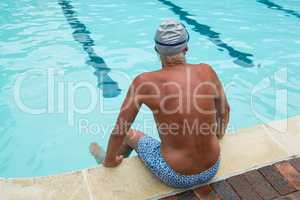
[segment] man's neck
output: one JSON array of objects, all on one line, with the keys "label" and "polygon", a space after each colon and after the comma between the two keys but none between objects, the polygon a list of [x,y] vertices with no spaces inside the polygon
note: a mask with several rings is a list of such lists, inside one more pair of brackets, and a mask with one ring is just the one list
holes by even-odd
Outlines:
[{"label": "man's neck", "polygon": [[187,64],[186,61],[180,60],[173,62],[162,62],[162,68],[168,68],[182,66]]}]

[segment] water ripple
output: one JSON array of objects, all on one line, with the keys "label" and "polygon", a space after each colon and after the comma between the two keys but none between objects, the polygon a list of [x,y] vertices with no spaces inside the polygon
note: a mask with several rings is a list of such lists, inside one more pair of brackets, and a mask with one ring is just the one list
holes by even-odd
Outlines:
[{"label": "water ripple", "polygon": [[275,10],[283,11],[284,12],[289,15],[296,16],[294,17],[300,18],[300,14],[293,10],[287,9],[286,9],[280,5],[268,0],[258,0],[256,1],[265,5],[269,8]]},{"label": "water ripple", "polygon": [[167,6],[169,6],[172,11],[177,15],[179,15],[180,19],[184,21],[188,24],[193,26],[192,30],[205,36],[214,44],[218,47],[221,48],[221,52],[223,49],[227,50],[230,56],[237,59],[233,62],[243,67],[254,67],[253,61],[248,57],[252,57],[253,55],[249,53],[242,52],[235,49],[234,48],[223,41],[222,41],[220,37],[220,33],[213,31],[210,26],[203,24],[201,24],[194,19],[193,18],[194,15],[192,15],[188,12],[183,10],[183,8],[167,0],[157,0],[159,1]]},{"label": "water ripple", "polygon": [[103,89],[103,97],[109,98],[111,97],[115,97],[119,95],[121,90],[119,88],[118,83],[113,80],[107,73],[111,70],[107,66],[103,58],[96,54],[93,48],[94,44],[94,40],[90,37],[90,32],[84,24],[77,19],[77,14],[70,2],[66,0],[59,0],[59,5],[60,5],[67,20],[73,30],[73,36],[76,41],[81,44],[84,50],[88,54],[89,58],[87,63],[96,69],[95,74],[98,79],[98,87]]}]

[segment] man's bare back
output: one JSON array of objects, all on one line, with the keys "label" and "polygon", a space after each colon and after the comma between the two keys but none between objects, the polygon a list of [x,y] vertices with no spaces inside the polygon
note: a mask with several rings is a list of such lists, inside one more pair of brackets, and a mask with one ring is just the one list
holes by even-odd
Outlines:
[{"label": "man's bare back", "polygon": [[139,90],[144,91],[142,101],[146,105],[152,110],[156,121],[161,141],[161,152],[168,163],[174,170],[184,174],[194,174],[205,170],[212,166],[218,159],[220,151],[218,139],[216,135],[217,120],[216,103],[223,103],[228,105],[227,102],[220,102],[220,98],[224,93],[219,81],[211,67],[205,64],[193,65],[187,64],[184,64],[173,67],[167,67],[155,72],[144,73],[138,77],[140,85],[136,86]]}]

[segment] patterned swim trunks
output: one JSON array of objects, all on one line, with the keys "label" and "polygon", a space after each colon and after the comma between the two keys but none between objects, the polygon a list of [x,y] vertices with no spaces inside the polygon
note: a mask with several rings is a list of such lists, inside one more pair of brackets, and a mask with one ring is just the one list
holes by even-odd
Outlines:
[{"label": "patterned swim trunks", "polygon": [[155,175],[163,182],[168,185],[172,187],[179,188],[189,188],[201,184],[205,183],[212,179],[216,174],[219,168],[220,160],[219,160],[209,169],[198,174],[190,175],[183,175],[173,170],[166,162],[160,152],[160,142],[154,138],[147,136],[143,136],[138,142],[138,147],[137,152],[140,159],[142,159],[145,164],[151,171]]}]

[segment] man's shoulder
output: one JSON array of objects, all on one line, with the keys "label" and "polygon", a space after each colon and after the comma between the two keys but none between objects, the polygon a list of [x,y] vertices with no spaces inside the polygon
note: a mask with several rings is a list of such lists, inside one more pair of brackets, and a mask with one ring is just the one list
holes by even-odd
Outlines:
[{"label": "man's shoulder", "polygon": [[214,82],[219,82],[219,80],[218,76],[216,72],[211,65],[205,63],[202,63],[198,64],[193,64],[195,69],[199,75],[199,76],[203,77],[203,80]]},{"label": "man's shoulder", "polygon": [[139,94],[149,94],[154,93],[155,89],[160,85],[158,80],[157,75],[158,72],[144,72],[136,76],[131,85],[135,90]]},{"label": "man's shoulder", "polygon": [[200,70],[206,70],[210,71],[213,70],[212,66],[208,64],[204,63],[201,63],[197,64],[190,64],[191,66]]},{"label": "man's shoulder", "polygon": [[159,84],[159,72],[157,71],[153,71],[149,72],[144,72],[136,76],[132,83],[132,85],[134,88],[138,88],[139,93],[151,93],[155,87],[156,88]]},{"label": "man's shoulder", "polygon": [[140,74],[135,77],[134,82],[139,83],[147,82],[148,81],[152,81],[159,75],[159,71],[152,71],[150,72],[144,72]]}]

